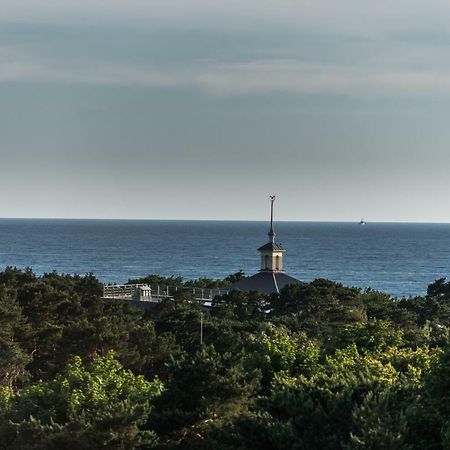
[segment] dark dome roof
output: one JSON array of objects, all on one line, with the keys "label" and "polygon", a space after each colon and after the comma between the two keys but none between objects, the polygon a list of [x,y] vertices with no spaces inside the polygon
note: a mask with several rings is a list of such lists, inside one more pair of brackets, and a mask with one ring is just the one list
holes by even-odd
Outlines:
[{"label": "dark dome roof", "polygon": [[259,248],[258,247],[258,251],[284,251],[284,249],[281,244],[280,244],[273,242],[269,242]]},{"label": "dark dome roof", "polygon": [[256,274],[248,278],[239,281],[226,288],[230,291],[233,290],[250,291],[259,290],[268,295],[272,293],[277,293],[285,286],[289,284],[296,284],[301,283],[301,281],[282,272],[265,271],[261,271]]}]

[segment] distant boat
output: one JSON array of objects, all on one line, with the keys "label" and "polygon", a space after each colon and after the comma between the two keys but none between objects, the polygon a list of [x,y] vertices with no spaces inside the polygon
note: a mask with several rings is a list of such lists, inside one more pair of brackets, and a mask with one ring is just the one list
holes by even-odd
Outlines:
[{"label": "distant boat", "polygon": [[366,225],[366,221],[365,223],[364,219],[361,219],[359,223],[359,225],[362,225],[360,226],[365,225]]}]

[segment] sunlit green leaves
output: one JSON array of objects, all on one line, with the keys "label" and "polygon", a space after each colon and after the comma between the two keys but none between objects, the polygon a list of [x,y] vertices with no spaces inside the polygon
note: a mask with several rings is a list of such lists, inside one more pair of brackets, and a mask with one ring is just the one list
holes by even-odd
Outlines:
[{"label": "sunlit green leaves", "polygon": [[156,438],[153,432],[143,429],[151,410],[154,399],[160,395],[163,389],[162,383],[157,379],[150,382],[126,369],[115,359],[114,355],[111,351],[104,357],[97,357],[88,365],[83,364],[81,358],[76,357],[67,365],[66,369],[53,380],[37,383],[26,388],[9,399],[9,415],[11,422],[2,429],[3,440],[12,446],[27,446],[32,442],[39,448],[52,448],[58,443],[74,447],[79,440],[83,448],[111,445],[116,448],[132,448],[136,446],[152,444]]}]

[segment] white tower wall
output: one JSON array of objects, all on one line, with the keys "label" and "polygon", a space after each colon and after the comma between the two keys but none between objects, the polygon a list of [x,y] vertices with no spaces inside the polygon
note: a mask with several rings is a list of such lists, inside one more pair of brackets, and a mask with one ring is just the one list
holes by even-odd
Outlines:
[{"label": "white tower wall", "polygon": [[283,271],[283,251],[262,251],[261,254],[261,270],[276,271]]}]

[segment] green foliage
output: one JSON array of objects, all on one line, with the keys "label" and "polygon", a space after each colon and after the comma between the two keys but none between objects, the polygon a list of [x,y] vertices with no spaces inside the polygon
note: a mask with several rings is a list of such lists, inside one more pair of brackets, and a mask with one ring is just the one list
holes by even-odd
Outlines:
[{"label": "green foliage", "polygon": [[192,287],[222,288],[245,276],[241,271],[222,280],[204,278],[186,282],[178,277],[151,276],[131,281],[180,287],[175,298],[161,301],[145,312],[124,301],[101,301],[102,285],[93,275],[73,276],[53,273],[37,276],[29,269],[6,268],[0,275],[0,448],[35,449],[140,448],[218,450],[251,449],[405,449],[424,450],[450,448],[450,306],[449,283],[442,279],[429,286],[428,296],[397,300],[381,292],[350,288],[322,279],[285,287],[279,295],[265,296],[259,292],[234,291],[214,299],[209,310],[193,299]]},{"label": "green foliage", "polygon": [[151,285],[172,286],[180,287],[184,286],[183,278],[172,276],[168,277],[164,277],[156,274],[150,274],[144,277],[133,279],[129,279],[128,282],[130,284],[147,284]]},{"label": "green foliage", "polygon": [[239,271],[226,277],[224,280],[227,284],[232,284],[247,278],[247,277],[244,272],[244,271],[241,270]]},{"label": "green foliage", "polygon": [[360,291],[356,289],[344,287],[340,284],[326,280],[318,279],[309,284],[303,284],[289,285],[282,289],[279,296],[272,296],[272,314],[277,317],[284,316],[294,316],[300,329],[304,330],[311,336],[326,341],[332,338],[338,329],[349,324],[358,322],[366,319],[366,314]]},{"label": "green foliage", "polygon": [[276,325],[269,322],[263,331],[257,334],[250,335],[249,355],[246,363],[249,368],[258,368],[261,372],[263,376],[262,382],[264,387],[268,390],[275,375],[282,375],[290,376],[296,374],[303,374],[308,375],[314,372],[317,366],[320,355],[320,348],[315,342],[307,338],[305,332],[290,332],[288,328],[282,325]]},{"label": "green foliage", "polygon": [[268,299],[255,291],[248,293],[240,291],[234,290],[225,295],[215,297],[212,302],[212,308],[211,306],[212,315],[224,319],[243,321],[262,320],[266,314],[269,304]]},{"label": "green foliage", "polygon": [[22,347],[21,342],[25,341],[30,330],[25,318],[23,317],[21,309],[12,294],[7,292],[4,288],[0,288],[0,387],[5,386],[12,388],[16,386],[18,382],[24,381],[27,374],[26,367],[31,358],[28,350]]},{"label": "green foliage", "polygon": [[407,448],[408,430],[406,410],[417,398],[422,375],[429,368],[433,353],[427,349],[415,350],[389,350],[385,352],[361,355],[354,344],[325,357],[310,375],[300,374],[287,377],[285,373],[276,376],[270,393],[265,397],[261,397],[255,406],[252,414],[246,415],[244,424],[242,416],[223,430],[224,436],[216,431],[216,435],[229,442],[230,448],[239,448],[239,442],[247,442],[242,434],[251,429],[254,436],[264,436],[264,444],[261,448],[291,449],[384,448]]},{"label": "green foliage", "polygon": [[97,357],[86,367],[80,358],[76,357],[67,365],[66,369],[53,380],[37,383],[25,388],[10,400],[10,422],[2,427],[0,431],[4,448],[60,448],[73,449],[109,447],[118,449],[135,448],[155,443],[156,438],[153,432],[141,429],[150,412],[153,400],[162,392],[162,384],[157,380],[148,383],[142,376],[134,376],[131,371],[125,370],[111,352],[103,357]]},{"label": "green foliage", "polygon": [[[168,353],[163,355],[164,346],[159,347],[163,342],[168,343],[167,337],[156,335],[153,323],[144,318],[143,312],[133,307],[126,302],[115,301],[105,302],[101,301],[102,285],[90,274],[83,277],[66,275],[48,274],[38,278],[29,271],[22,272],[16,269],[9,268],[0,274],[3,287],[0,291],[0,324],[5,323],[0,330],[0,361],[4,370],[5,383],[13,384],[28,372],[34,380],[49,379],[55,376],[73,356],[78,355],[86,360],[98,354],[104,355],[110,350],[114,350],[121,362],[138,373],[158,373],[169,360],[172,349],[167,349]],[[0,369],[0,384],[2,375]]]},{"label": "green foliage", "polygon": [[374,320],[378,319],[387,320],[391,319],[395,309],[396,304],[389,295],[381,292],[375,291],[371,289],[367,289],[362,295],[361,293],[361,299],[365,307],[368,320]]},{"label": "green foliage", "polygon": [[218,354],[213,346],[204,346],[191,358],[187,357],[174,363],[171,372],[171,378],[167,384],[167,388],[158,400],[153,416],[152,423],[160,436],[164,436],[169,446],[176,442],[183,448],[198,448],[207,429],[218,422],[222,422],[238,414],[246,409],[250,399],[256,392],[259,385],[259,374],[256,370],[249,373],[244,370],[244,354],[233,355],[229,353]]},{"label": "green foliage", "polygon": [[431,297],[435,297],[447,300],[450,300],[450,282],[446,282],[446,278],[440,278],[433,283],[428,286],[427,292],[427,296]]},{"label": "green foliage", "polygon": [[10,411],[11,399],[13,396],[13,392],[11,388],[9,387],[4,386],[0,386],[0,422],[6,419]]},{"label": "green foliage", "polygon": [[342,447],[347,450],[376,450],[380,449],[401,450],[405,450],[412,447],[406,443],[407,427],[408,426],[405,414],[402,410],[398,411],[396,401],[396,396],[391,394],[390,389],[375,395],[371,390],[365,395],[361,403],[352,409],[352,421],[356,432],[350,432],[350,436],[349,441]]},{"label": "green foliage", "polygon": [[144,277],[133,279],[129,279],[127,283],[134,284],[144,284],[187,288],[191,287],[212,289],[223,288],[242,279],[246,278],[245,273],[241,270],[222,279],[201,278],[194,280],[183,281],[182,277],[169,276],[171,277],[165,277],[155,274],[150,274]]},{"label": "green foliage", "polygon": [[231,284],[246,278],[245,274],[242,270],[230,275],[223,279],[200,278],[196,280],[186,281],[185,286],[191,287],[212,289],[225,288]]},{"label": "green foliage", "polygon": [[431,369],[424,378],[424,387],[420,402],[416,405],[412,412],[413,419],[417,426],[411,434],[417,444],[416,448],[430,449],[439,448],[450,448],[450,347],[446,346],[432,362]]},{"label": "green foliage", "polygon": [[384,320],[375,320],[370,322],[351,324],[340,332],[337,343],[340,348],[350,344],[355,343],[358,349],[367,352],[377,352],[385,350],[391,347],[399,347],[404,345],[403,334],[403,330],[394,327],[391,322]]}]

